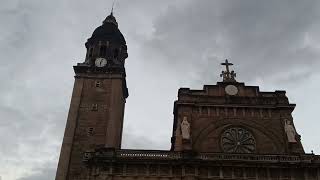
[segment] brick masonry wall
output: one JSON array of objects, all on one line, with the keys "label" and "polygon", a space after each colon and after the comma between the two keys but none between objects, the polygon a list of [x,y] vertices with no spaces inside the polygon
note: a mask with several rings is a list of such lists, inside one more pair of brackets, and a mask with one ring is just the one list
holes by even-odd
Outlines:
[{"label": "brick masonry wall", "polygon": [[[242,83],[233,83],[239,90],[238,94],[234,96],[230,96],[225,93],[224,88],[229,83],[219,83],[216,85],[205,85],[203,90],[191,90],[187,88],[180,88],[178,95],[178,99],[175,103],[174,114],[174,121],[172,147],[173,150],[179,150],[174,147],[177,141],[176,132],[179,123],[186,116],[190,124],[191,132],[191,138],[189,143],[193,151],[200,152],[223,152],[221,145],[221,137],[224,131],[229,128],[236,127],[243,128],[252,134],[255,140],[256,146],[254,153],[263,154],[275,154],[298,153],[304,153],[300,140],[296,143],[292,145],[287,142],[287,137],[284,128],[284,120],[287,119],[293,121],[291,114],[295,105],[289,103],[284,91],[266,92],[260,92],[258,87],[252,86],[246,86]],[[188,147],[184,141],[184,149]]]},{"label": "brick masonry wall", "polygon": [[218,165],[214,163],[210,164],[192,164],[171,162],[169,163],[154,163],[150,162],[146,163],[126,163],[114,163],[98,167],[92,169],[91,174],[91,178],[85,179],[106,180],[134,180],[138,179],[159,180],[164,180],[183,179],[188,180],[205,179],[220,180],[224,179],[251,180],[316,180],[320,178],[319,173],[319,167],[294,167],[286,166],[278,167],[280,166],[256,165],[258,166],[253,165],[249,166],[244,164],[222,165]]},{"label": "brick masonry wall", "polygon": [[119,149],[121,145],[123,118],[125,99],[123,93],[123,84],[125,80],[122,74],[77,74],[74,87],[74,92],[71,99],[70,109],[67,121],[67,126],[65,132],[64,141],[62,146],[56,178],[58,180],[80,179],[88,176],[88,171],[82,161],[85,153],[93,151],[98,147],[110,147]]}]

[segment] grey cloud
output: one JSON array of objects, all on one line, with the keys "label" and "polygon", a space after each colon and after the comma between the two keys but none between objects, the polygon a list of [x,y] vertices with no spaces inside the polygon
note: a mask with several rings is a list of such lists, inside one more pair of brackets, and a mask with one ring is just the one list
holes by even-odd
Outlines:
[{"label": "grey cloud", "polygon": [[311,39],[316,38],[318,41],[319,17],[319,1],[308,1],[308,3],[300,1],[267,1],[261,2],[251,0],[239,1],[215,1],[205,0],[203,1],[194,1],[188,4],[169,8],[166,14],[159,18],[155,23],[155,31],[151,40],[147,42],[147,45],[153,53],[159,54],[162,58],[155,59],[155,61],[164,61],[167,66],[183,72],[198,72],[199,76],[197,78],[201,79],[206,76],[209,77],[207,73],[219,72],[219,62],[226,58],[230,58],[236,65],[237,71],[244,79],[251,80],[255,76],[267,76],[268,73],[274,73],[281,72],[285,66],[287,71],[298,66],[310,68],[314,67],[319,64],[318,58],[320,52],[318,48],[319,41],[308,42],[307,38]]},{"label": "grey cloud", "polygon": [[[3,155],[0,159],[0,175],[4,179],[13,180],[27,172],[29,174],[33,172],[32,168],[40,168],[39,165],[45,162],[57,163],[57,153],[61,143],[68,105],[68,101],[72,90],[72,84],[64,81],[72,82],[72,59],[77,56],[72,57],[63,51],[72,51],[68,42],[72,42],[72,32],[69,36],[70,40],[66,42],[56,37],[63,37],[65,34],[59,30],[64,27],[66,22],[52,21],[56,18],[59,18],[59,13],[56,12],[59,8],[43,2],[33,1],[13,1],[7,2],[7,6],[1,6],[0,13],[0,17],[1,27],[0,32],[1,36],[0,51],[1,60],[0,75],[2,78],[0,89],[1,94],[0,101],[0,112],[1,116],[0,127],[0,140],[1,146],[0,151]],[[41,178],[44,176],[32,176],[28,179],[54,179],[47,170],[43,168],[43,174],[47,174],[48,178]],[[67,61],[66,65],[62,63]]]},{"label": "grey cloud", "polygon": [[[84,42],[89,38],[95,27],[99,26],[106,15],[110,12],[107,8],[112,2],[100,1],[93,2],[76,0],[66,1],[61,0],[55,1],[41,1],[33,0],[27,1],[12,0],[2,2],[0,9],[1,34],[0,51],[0,75],[2,79],[0,87],[0,112],[1,116],[0,127],[0,140],[1,146],[0,151],[3,155],[0,159],[0,164],[6,164],[0,168],[0,176],[7,180],[12,180],[27,174],[33,174],[24,179],[54,179],[52,166],[56,166],[65,125],[73,82],[73,73],[72,66],[78,62],[82,62],[85,54]],[[135,147],[143,146],[142,142],[133,143],[141,137],[130,139],[129,145]],[[133,8],[141,5],[130,1]],[[140,13],[137,18],[142,17],[144,13]],[[115,12],[120,14],[121,6],[119,6],[119,11]],[[56,165],[47,166],[48,163]],[[124,22],[129,21],[124,18]],[[45,164],[41,169],[41,164]],[[133,23],[129,28],[135,25]],[[122,17],[130,17],[125,15]]]},{"label": "grey cloud", "polygon": [[56,164],[54,163],[47,163],[40,167],[38,167],[34,169],[34,173],[25,177],[23,177],[16,180],[45,180],[54,179],[56,171]]},{"label": "grey cloud", "polygon": [[[177,89],[182,86],[201,88],[203,84],[215,84],[221,70],[219,63],[227,57],[234,63],[240,80],[254,82],[256,77],[263,79],[264,85],[269,82],[282,85],[281,88],[290,87],[297,103],[305,101],[298,95],[304,91],[288,83],[294,80],[302,81],[307,78],[316,83],[319,53],[319,4],[316,0],[304,1],[252,1],[248,0],[238,1],[183,1],[178,0],[158,1],[143,0],[139,1],[124,0],[117,3],[115,13],[120,28],[128,42],[129,56],[127,63],[127,78],[130,94],[126,107],[123,148],[169,149],[172,123],[172,106],[177,94]],[[84,0],[30,1],[14,0],[4,0],[0,9],[0,75],[2,79],[0,87],[0,136],[1,152],[0,164],[7,164],[0,167],[0,176],[9,180],[22,176],[19,180],[53,179],[61,144],[73,83],[73,73],[72,66],[83,61],[85,54],[84,44],[86,40],[109,12],[111,1],[98,0],[94,2]],[[297,117],[313,117],[311,113],[306,116],[301,112]],[[302,107],[311,106],[305,102]],[[306,132],[301,134],[312,136]],[[15,173],[8,174],[15,169]]]}]

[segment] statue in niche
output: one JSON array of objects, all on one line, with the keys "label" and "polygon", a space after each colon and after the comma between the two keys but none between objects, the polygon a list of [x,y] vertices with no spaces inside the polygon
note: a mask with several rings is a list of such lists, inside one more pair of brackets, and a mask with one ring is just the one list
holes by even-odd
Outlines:
[{"label": "statue in niche", "polygon": [[291,121],[287,119],[285,119],[285,131],[287,135],[288,141],[288,142],[292,143],[296,143],[297,142],[296,139],[296,132],[293,126]]},{"label": "statue in niche", "polygon": [[182,121],[180,126],[181,128],[182,138],[188,140],[190,139],[190,124],[187,119],[187,117],[183,117],[183,121]]}]

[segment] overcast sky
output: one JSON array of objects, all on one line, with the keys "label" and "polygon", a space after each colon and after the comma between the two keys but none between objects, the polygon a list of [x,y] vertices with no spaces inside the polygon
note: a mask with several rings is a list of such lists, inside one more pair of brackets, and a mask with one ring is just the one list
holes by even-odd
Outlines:
[{"label": "overcast sky", "polygon": [[[320,0],[270,0],[266,1],[250,0],[118,0],[115,7],[115,13],[119,26],[127,41],[129,57],[126,62],[127,80],[130,95],[126,103],[123,148],[158,149],[169,149],[173,118],[172,113],[174,101],[179,87],[188,87],[201,90],[204,84],[214,84],[220,80],[219,74],[223,68],[218,64],[227,58],[235,64],[234,69],[237,73],[237,80],[248,85],[257,85],[263,91],[286,90],[291,102],[297,104],[294,114],[294,120],[297,130],[302,136],[302,142],[306,152],[313,151],[320,155],[320,133],[319,129],[320,87]],[[0,0],[0,75],[2,79],[0,85],[0,175],[3,180],[54,180],[74,79],[73,65],[85,59],[85,42],[110,12],[112,1],[108,0]]]}]

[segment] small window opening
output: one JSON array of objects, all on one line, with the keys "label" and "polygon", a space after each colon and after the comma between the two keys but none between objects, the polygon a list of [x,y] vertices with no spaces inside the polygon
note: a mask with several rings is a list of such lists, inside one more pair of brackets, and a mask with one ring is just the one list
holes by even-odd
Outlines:
[{"label": "small window opening", "polygon": [[107,46],[103,45],[99,47],[101,48],[100,49],[99,56],[101,56],[102,57],[106,55],[106,47]]},{"label": "small window opening", "polygon": [[115,49],[114,52],[114,58],[117,58],[119,54],[119,50],[117,49]]},{"label": "small window opening", "polygon": [[92,106],[91,110],[93,111],[97,111],[98,109],[98,104],[92,104]]},{"label": "small window opening", "polygon": [[101,82],[100,81],[96,81],[95,84],[96,87],[101,87]]},{"label": "small window opening", "polygon": [[87,56],[92,57],[93,53],[93,49],[92,46],[89,50],[89,55]]},{"label": "small window opening", "polygon": [[91,157],[91,153],[89,152],[85,152],[83,155],[83,161],[88,161]]},{"label": "small window opening", "polygon": [[89,127],[87,130],[87,134],[88,136],[92,136],[93,134],[94,128],[93,127]]}]

